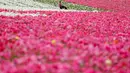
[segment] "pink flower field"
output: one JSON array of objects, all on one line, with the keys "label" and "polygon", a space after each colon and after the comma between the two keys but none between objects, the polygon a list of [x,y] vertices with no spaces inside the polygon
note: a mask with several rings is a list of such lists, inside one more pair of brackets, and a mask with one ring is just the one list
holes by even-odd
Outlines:
[{"label": "pink flower field", "polygon": [[130,73],[130,18],[130,14],[125,12],[73,12],[69,12],[47,11],[23,11],[7,10],[1,9],[0,12],[7,12],[22,13],[20,14],[27,13],[38,13],[41,15],[35,16],[5,16],[1,15],[0,18],[0,73]]},{"label": "pink flower field", "polygon": [[85,5],[94,7],[98,8],[102,8],[106,10],[110,10],[119,11],[130,11],[130,0],[64,0],[68,2],[73,2],[73,3]]}]

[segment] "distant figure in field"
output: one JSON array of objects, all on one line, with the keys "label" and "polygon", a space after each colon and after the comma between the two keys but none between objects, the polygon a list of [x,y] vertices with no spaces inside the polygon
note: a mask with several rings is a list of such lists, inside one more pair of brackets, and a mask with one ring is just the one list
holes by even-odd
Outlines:
[{"label": "distant figure in field", "polygon": [[67,9],[67,7],[61,4],[63,3],[60,1],[59,2],[59,8],[62,9]]}]

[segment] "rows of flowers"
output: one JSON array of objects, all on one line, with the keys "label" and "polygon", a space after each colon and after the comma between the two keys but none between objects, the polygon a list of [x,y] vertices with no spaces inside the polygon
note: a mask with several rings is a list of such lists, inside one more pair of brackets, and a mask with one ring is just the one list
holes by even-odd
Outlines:
[{"label": "rows of flowers", "polygon": [[43,14],[48,14],[48,15],[54,12],[56,12],[58,11],[53,11],[53,12],[48,10],[49,11],[37,10],[28,10],[24,11],[26,10],[22,11],[24,10],[19,10],[7,9],[0,9],[0,12],[10,12],[22,14],[27,13],[32,14],[33,13],[38,14],[36,13]]},{"label": "rows of flowers", "polygon": [[71,2],[84,5],[90,6],[98,8],[101,8],[109,10],[120,11],[130,11],[130,0],[66,0],[64,1]]},{"label": "rows of flowers", "polygon": [[46,16],[22,16],[24,17],[16,16],[0,16],[0,73],[130,73],[130,29],[130,14],[126,13],[116,12],[118,13],[104,12],[98,12],[100,13],[95,12],[91,13],[92,12],[63,12],[41,11],[19,11],[7,10],[1,9],[0,11],[10,11],[22,13],[36,13],[38,12],[42,14],[46,14]]}]

